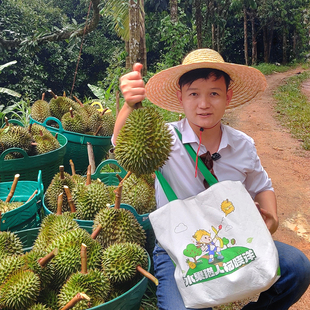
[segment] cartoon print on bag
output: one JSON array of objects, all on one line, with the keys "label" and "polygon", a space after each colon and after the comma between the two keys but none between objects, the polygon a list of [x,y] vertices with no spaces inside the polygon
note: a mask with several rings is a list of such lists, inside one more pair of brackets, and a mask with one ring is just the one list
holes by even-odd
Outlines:
[{"label": "cartoon print on bag", "polygon": [[[229,236],[233,232],[233,228],[231,225],[227,224],[225,218],[235,210],[235,207],[232,202],[227,199],[222,202],[220,207],[225,215],[218,226],[218,230],[215,226],[211,226],[210,232],[204,229],[198,229],[191,237],[191,243],[189,243],[183,251],[183,255],[186,257],[185,261],[188,267],[187,271],[183,270],[183,279],[186,287],[187,286],[207,281],[230,274],[234,272],[255,260],[256,256],[254,250],[241,245],[237,245],[237,241]],[[249,237],[246,241],[247,244],[252,242],[253,238]]]}]

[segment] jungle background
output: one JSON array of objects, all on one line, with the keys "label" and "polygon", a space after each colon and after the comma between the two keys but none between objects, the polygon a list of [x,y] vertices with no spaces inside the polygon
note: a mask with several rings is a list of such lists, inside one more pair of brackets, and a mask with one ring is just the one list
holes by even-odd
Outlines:
[{"label": "jungle background", "polygon": [[155,73],[165,68],[179,64],[187,53],[195,48],[208,47],[219,51],[226,61],[256,66],[268,63],[283,65],[306,60],[309,49],[309,0],[217,0],[95,0],[91,1],[77,0],[0,0],[0,113],[2,123],[4,115],[14,110],[21,114],[27,113],[30,105],[49,89],[58,95],[64,92],[69,96],[75,95],[82,100],[99,96],[114,107],[118,91],[119,77],[131,68],[133,63],[138,61],[144,64],[143,74],[146,81]]}]

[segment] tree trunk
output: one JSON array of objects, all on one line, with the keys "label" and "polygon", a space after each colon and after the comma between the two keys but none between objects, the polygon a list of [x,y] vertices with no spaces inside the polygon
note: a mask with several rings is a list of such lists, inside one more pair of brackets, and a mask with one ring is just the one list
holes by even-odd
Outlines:
[{"label": "tree trunk", "polygon": [[144,4],[144,0],[140,0],[140,6],[139,4],[140,12],[140,33],[139,52],[139,59],[138,57],[139,62],[143,64],[142,74],[144,77],[147,73],[147,53],[146,48],[145,29],[145,17]]},{"label": "tree trunk", "polygon": [[269,62],[268,50],[268,46],[267,31],[267,26],[263,26],[263,37],[264,53],[264,62],[267,63]]},{"label": "tree trunk", "polygon": [[249,62],[248,59],[248,41],[247,24],[247,10],[244,6],[243,10],[244,24],[244,51],[245,63],[247,66]]},{"label": "tree trunk", "polygon": [[131,0],[129,2],[129,27],[130,31],[129,42],[129,66],[131,69],[133,65],[136,61],[137,63],[139,53],[140,31],[140,17],[139,19],[140,12],[139,5],[140,5],[139,1]]},{"label": "tree trunk", "polygon": [[170,16],[172,23],[177,23],[178,21],[178,1],[176,0],[170,0]]},{"label": "tree trunk", "polygon": [[196,24],[197,40],[197,44],[198,48],[202,48],[203,44],[202,43],[202,22],[201,5],[201,0],[195,0],[195,14]]},{"label": "tree trunk", "polygon": [[286,26],[283,26],[283,55],[282,64],[286,65],[287,63],[287,39]]},{"label": "tree trunk", "polygon": [[251,18],[252,36],[252,65],[256,65],[257,63],[257,37],[255,25],[255,17],[253,12]]},{"label": "tree trunk", "polygon": [[212,22],[212,49],[215,50],[215,26]]},{"label": "tree trunk", "polygon": [[296,58],[297,53],[296,49],[297,43],[297,37],[296,30],[294,27],[293,38],[293,48],[292,53],[293,51],[293,57]]}]

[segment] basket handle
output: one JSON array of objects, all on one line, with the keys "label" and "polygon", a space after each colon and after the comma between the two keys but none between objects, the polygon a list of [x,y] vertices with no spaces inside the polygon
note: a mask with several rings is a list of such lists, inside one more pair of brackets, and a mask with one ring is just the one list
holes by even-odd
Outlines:
[{"label": "basket handle", "polygon": [[43,125],[45,127],[50,127],[52,126],[48,126],[47,123],[49,121],[54,121],[58,124],[59,128],[54,128],[53,126],[53,130],[56,130],[60,132],[61,133],[65,132],[64,131],[61,121],[58,118],[54,117],[48,117],[44,120]]},{"label": "basket handle", "polygon": [[9,148],[2,152],[0,156],[0,160],[4,160],[4,157],[8,154],[13,152],[17,152],[23,155],[24,158],[28,158],[29,157],[25,150],[24,150],[20,148]]},{"label": "basket handle", "polygon": [[42,180],[42,172],[40,169],[38,172],[38,179],[37,177],[38,185],[38,196],[41,197],[41,196],[44,192],[44,186]]},{"label": "basket handle", "polygon": [[[16,119],[11,119],[7,121],[12,124],[17,124],[19,126],[24,127],[24,124],[20,121]],[[2,125],[2,128],[6,126],[6,125],[4,122]]]},{"label": "basket handle", "polygon": [[112,159],[109,159],[102,161],[97,167],[93,175],[91,176],[98,178],[102,175],[100,172],[103,167],[107,165],[111,164],[115,165],[119,167],[121,171],[120,173],[116,172],[111,172],[107,174],[111,174],[116,175],[116,174],[120,175],[123,179],[126,176],[127,172],[122,166],[121,167],[117,161],[118,160]]}]

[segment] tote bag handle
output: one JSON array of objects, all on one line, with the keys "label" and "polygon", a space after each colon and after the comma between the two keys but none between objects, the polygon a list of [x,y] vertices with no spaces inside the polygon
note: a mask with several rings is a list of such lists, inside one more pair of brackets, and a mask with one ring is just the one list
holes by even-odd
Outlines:
[{"label": "tote bag handle", "polygon": [[[155,173],[162,187],[164,192],[166,195],[169,202],[178,199],[178,198],[169,184],[164,177],[161,172],[157,170]],[[198,167],[205,179],[209,185],[210,186],[211,186],[219,181],[216,179],[205,165],[200,157],[198,155]],[[186,143],[184,144],[183,144],[187,151],[194,161],[195,163],[196,159],[196,153],[190,144]],[[178,129],[174,128],[180,140],[182,140],[182,136]]]}]

